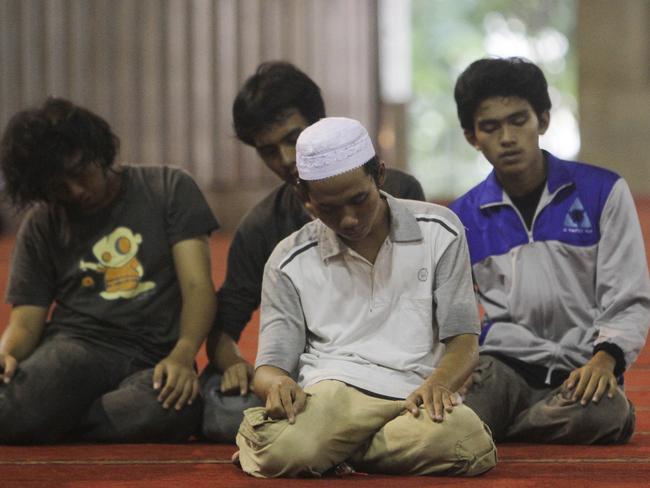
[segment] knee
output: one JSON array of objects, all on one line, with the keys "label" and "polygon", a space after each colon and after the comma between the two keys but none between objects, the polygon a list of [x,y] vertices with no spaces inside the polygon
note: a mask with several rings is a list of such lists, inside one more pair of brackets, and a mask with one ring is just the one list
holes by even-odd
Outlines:
[{"label": "knee", "polygon": [[0,395],[0,403],[2,404],[0,408],[0,444],[27,444],[39,442],[42,439],[38,439],[39,434],[44,435],[46,431],[39,431],[35,423],[30,424],[25,418],[25,413],[23,409],[19,408],[10,402],[6,402],[4,398]]},{"label": "knee", "polygon": [[240,462],[243,470],[247,473],[256,477],[264,478],[287,477],[318,477],[325,470],[320,466],[319,459],[321,452],[321,441],[309,435],[310,431],[309,426],[290,425],[287,420],[274,420],[266,419],[263,408],[253,408],[244,412],[244,419],[239,429],[236,439],[237,444],[240,450]]},{"label": "knee", "polygon": [[33,405],[31,407],[18,400],[13,390],[13,385],[0,385],[0,444],[25,444],[50,443],[60,439],[62,435],[61,429],[50,419],[49,419]]},{"label": "knee", "polygon": [[441,443],[440,431],[433,433],[428,438],[428,449],[433,450],[440,449],[442,444],[449,451],[451,466],[445,473],[450,475],[473,476],[481,474],[493,468],[497,461],[497,451],[490,430],[470,408],[463,406],[455,408],[451,415],[447,416],[443,423],[447,423],[444,433],[445,440]]},{"label": "knee", "polygon": [[590,402],[585,407],[581,407],[581,412],[570,417],[570,432],[569,439],[573,442],[596,444],[626,443],[633,434],[635,425],[635,412],[633,406],[621,391],[619,389],[612,398],[604,397],[597,403]]},{"label": "knee", "polygon": [[253,394],[249,394],[245,396],[228,396],[220,394],[218,391],[213,390],[211,391],[204,391],[204,407],[202,431],[203,435],[208,439],[217,442],[234,443],[238,429],[243,419],[243,411],[249,408],[260,406],[262,402]]},{"label": "knee", "polygon": [[260,456],[260,471],[268,477],[317,477],[321,475],[320,463],[318,457],[321,452],[318,441],[308,437],[307,432],[296,432],[292,425],[284,434],[266,449],[263,456]]}]

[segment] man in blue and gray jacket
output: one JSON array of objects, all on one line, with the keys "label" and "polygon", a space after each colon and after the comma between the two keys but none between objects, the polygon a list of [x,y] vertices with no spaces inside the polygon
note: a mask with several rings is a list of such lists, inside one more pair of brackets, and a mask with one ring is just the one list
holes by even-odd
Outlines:
[{"label": "man in blue and gray jacket", "polygon": [[544,75],[536,65],[520,58],[478,60],[470,65],[457,79],[455,94],[459,118],[467,141],[484,155],[495,169],[484,181],[451,204],[466,228],[476,291],[485,313],[479,365],[463,390],[466,402],[491,427],[495,440],[559,443],[626,443],[634,432],[635,411],[620,387],[624,371],[631,366],[645,343],[650,317],[650,285],[642,235],[631,194],[625,180],[611,171],[577,162],[564,161],[539,148],[539,137],[548,129],[551,104]]}]

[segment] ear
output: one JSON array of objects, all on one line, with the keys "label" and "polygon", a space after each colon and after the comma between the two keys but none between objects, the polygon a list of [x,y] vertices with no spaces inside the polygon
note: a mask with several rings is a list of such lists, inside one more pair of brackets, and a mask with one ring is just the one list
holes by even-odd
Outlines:
[{"label": "ear", "polygon": [[477,142],[474,131],[472,129],[471,131],[466,129],[465,131],[464,129],[464,135],[467,142],[473,147],[477,150],[480,150],[477,145]]},{"label": "ear", "polygon": [[384,163],[381,159],[379,162],[378,181],[377,188],[382,188],[384,184],[385,180],[385,165]]},{"label": "ear", "polygon": [[546,132],[549,126],[550,122],[550,112],[546,109],[539,117],[539,134],[542,135]]}]

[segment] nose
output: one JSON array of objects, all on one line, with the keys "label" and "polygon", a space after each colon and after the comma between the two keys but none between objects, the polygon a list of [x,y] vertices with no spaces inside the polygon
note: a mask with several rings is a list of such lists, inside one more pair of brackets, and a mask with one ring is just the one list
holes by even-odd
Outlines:
[{"label": "nose", "polygon": [[351,207],[347,206],[343,208],[339,226],[343,230],[353,229],[359,224],[359,220],[355,210]]},{"label": "nose", "polygon": [[74,200],[78,200],[85,195],[85,188],[80,184],[74,181],[66,181],[66,189],[68,194],[70,198]]},{"label": "nose", "polygon": [[505,146],[510,145],[515,142],[515,136],[513,128],[508,124],[503,124],[500,134],[500,143]]}]

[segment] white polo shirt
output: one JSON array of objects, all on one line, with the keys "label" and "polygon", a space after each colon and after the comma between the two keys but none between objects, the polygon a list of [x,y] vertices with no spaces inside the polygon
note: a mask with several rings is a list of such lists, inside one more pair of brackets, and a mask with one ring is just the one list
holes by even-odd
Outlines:
[{"label": "white polo shirt", "polygon": [[460,334],[479,334],[479,323],[464,230],[456,215],[446,208],[429,203],[396,199],[382,192],[388,203],[390,214],[390,233],[379,250],[374,265],[343,243],[336,234],[319,220],[312,221],[279,243],[266,264],[262,292],[260,334],[256,366],[271,365],[282,369],[295,376],[302,388],[326,379],[335,379],[377,394],[404,399],[431,374],[444,351],[442,341]]}]

